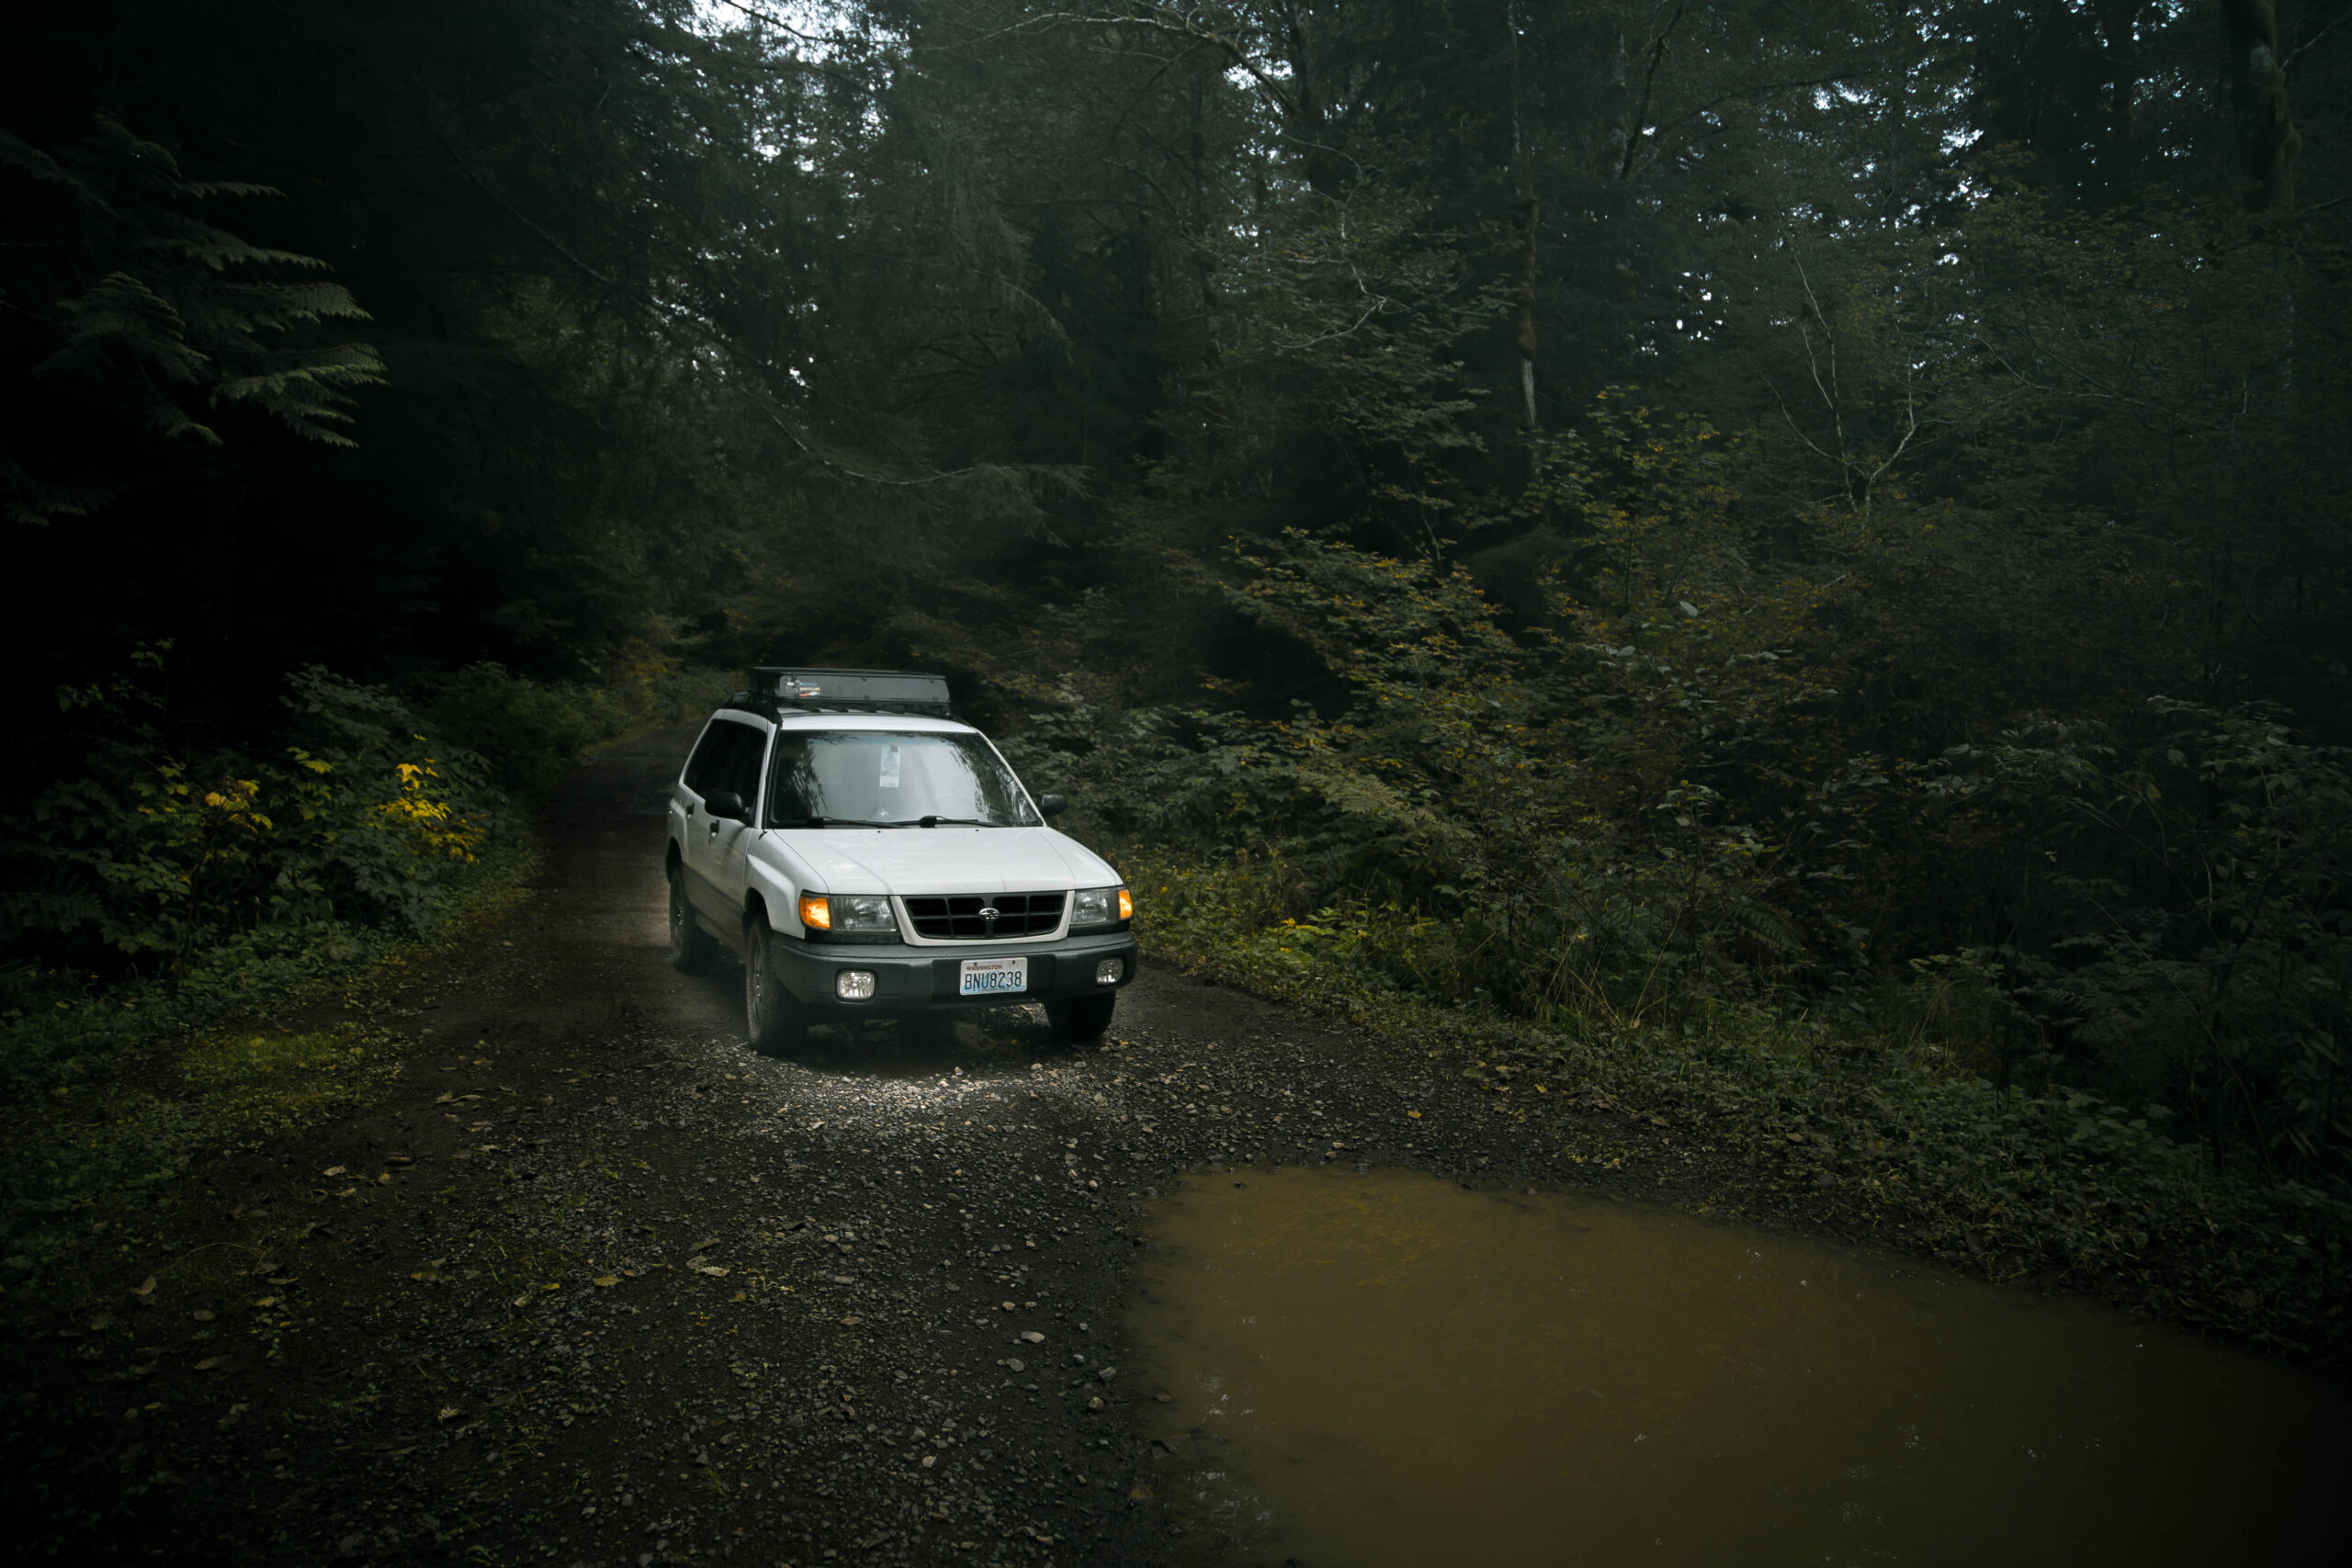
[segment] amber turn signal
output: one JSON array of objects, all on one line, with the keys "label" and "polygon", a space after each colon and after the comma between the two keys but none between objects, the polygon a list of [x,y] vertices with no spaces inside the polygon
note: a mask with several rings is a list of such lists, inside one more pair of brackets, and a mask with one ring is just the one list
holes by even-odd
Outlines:
[{"label": "amber turn signal", "polygon": [[826,897],[805,895],[798,899],[799,918],[805,928],[830,931],[831,926],[829,902]]},{"label": "amber turn signal", "polygon": [[1129,889],[1123,886],[1117,890],[1118,907],[1118,918],[1123,921],[1131,919],[1133,916],[1133,898]]}]

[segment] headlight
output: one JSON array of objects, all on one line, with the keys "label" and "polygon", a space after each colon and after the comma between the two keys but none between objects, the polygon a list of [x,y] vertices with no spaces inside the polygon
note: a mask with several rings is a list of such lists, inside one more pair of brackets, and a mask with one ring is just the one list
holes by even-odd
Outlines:
[{"label": "headlight", "polygon": [[799,898],[800,918],[805,927],[814,930],[845,933],[869,933],[896,932],[897,927],[890,899],[886,896],[808,896]]},{"label": "headlight", "polygon": [[1124,886],[1077,890],[1072,898],[1071,926],[1078,927],[1111,925],[1132,919],[1132,899],[1129,890]]},{"label": "headlight", "polygon": [[833,931],[843,932],[894,932],[897,927],[890,899],[886,896],[834,896],[831,900]]}]

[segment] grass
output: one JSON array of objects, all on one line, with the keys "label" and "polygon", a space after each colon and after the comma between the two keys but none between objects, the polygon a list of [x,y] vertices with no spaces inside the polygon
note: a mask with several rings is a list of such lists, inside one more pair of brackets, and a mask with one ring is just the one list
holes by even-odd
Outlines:
[{"label": "grass", "polygon": [[1356,1022],[1389,1037],[1437,1047],[1552,1145],[1564,1168],[1645,1174],[1702,1210],[1747,1217],[1789,1217],[1827,1231],[1873,1235],[1995,1280],[2063,1283],[2190,1328],[2301,1359],[2339,1363],[2352,1348],[2352,1203],[2249,1168],[2216,1172],[2199,1147],[2166,1137],[2161,1119],[2064,1091],[1996,1090],[1962,1051],[1926,1028],[1876,1023],[1859,1010],[1834,1021],[1697,998],[1631,1017],[1602,1005],[1535,1021],[1506,1016],[1484,1000],[1432,998],[1429,955],[1444,951],[1448,933],[1424,915],[1365,906],[1287,916],[1279,869],[1263,862],[1210,864],[1145,853],[1121,857],[1141,896],[1136,931],[1147,949],[1190,970]]},{"label": "grass", "polygon": [[11,1297],[85,1294],[105,1262],[167,1232],[185,1196],[180,1179],[201,1161],[276,1148],[300,1131],[379,1100],[399,1073],[401,1040],[365,1016],[309,1028],[263,1024],[395,985],[405,971],[498,917],[522,898],[541,861],[537,840],[521,834],[469,876],[432,933],[402,941],[322,925],[310,932],[310,946],[277,949],[266,974],[242,975],[224,965],[217,983],[189,994],[100,997],[81,1004],[69,1016],[11,1020],[6,1032],[70,1032],[81,1072],[51,1076],[0,1127],[0,1291]]}]

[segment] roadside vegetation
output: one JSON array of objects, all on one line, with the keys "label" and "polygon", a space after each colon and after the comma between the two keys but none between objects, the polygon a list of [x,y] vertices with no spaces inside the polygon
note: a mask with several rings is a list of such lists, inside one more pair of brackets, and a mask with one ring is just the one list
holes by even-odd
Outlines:
[{"label": "roadside vegetation", "polygon": [[1363,1025],[1480,1082],[1552,1148],[1567,1179],[1617,1172],[1728,1218],[1789,1220],[1911,1249],[2000,1282],[2070,1286],[2151,1315],[2298,1358],[2338,1361],[2346,1351],[2352,1217],[2340,1197],[2250,1165],[2218,1171],[2195,1142],[2173,1136],[2160,1108],[2122,1106],[2046,1078],[1998,1089],[1986,1066],[1988,992],[1939,975],[1891,997],[1886,1013],[1822,1017],[1712,1000],[1640,1019],[1570,1010],[1536,1023],[1479,1000],[1439,1002],[1409,976],[1453,936],[1442,921],[1352,900],[1306,910],[1308,886],[1279,862],[1173,860],[1139,852],[1123,862],[1145,897],[1138,926],[1148,951],[1186,969]]},{"label": "roadside vegetation", "polygon": [[275,759],[227,749],[179,750],[160,728],[156,688],[171,650],[150,649],[121,677],[57,694],[61,707],[86,720],[92,747],[83,770],[41,790],[5,840],[8,893],[0,898],[19,958],[0,976],[0,1288],[21,1290],[126,1244],[126,1229],[169,1227],[176,1179],[198,1159],[268,1148],[301,1126],[367,1105],[396,1071],[397,1052],[366,1004],[352,1017],[327,1017],[395,983],[402,964],[504,908],[527,885],[538,859],[531,809],[589,745],[708,710],[724,683],[707,672],[637,669],[601,687],[543,685],[484,664],[437,683],[431,707],[311,668],[288,679]]},{"label": "roadside vegetation", "polygon": [[[1560,635],[1512,637],[1469,575],[1295,536],[1231,557],[1200,586],[1284,632],[1300,664],[1333,678],[1341,694],[1273,719],[1202,706],[1091,708],[1077,696],[1022,742],[1030,771],[1068,783],[1104,839],[1125,839],[1152,950],[1269,993],[1342,1011],[1395,1035],[1449,1040],[1571,1159],[1638,1164],[1668,1178],[1702,1148],[1736,1208],[1871,1231],[2001,1279],[2059,1280],[2299,1356],[2341,1357],[2352,1268],[2346,1074],[2334,1048],[2352,948],[2340,901],[2352,863],[2352,780],[2344,752],[2304,740],[2274,707],[2219,709],[2157,696],[2065,724],[2045,718],[1924,758],[1869,753],[1844,699],[1879,649],[1822,637],[1814,589],[1729,592],[1703,566],[1711,517],[1672,521],[1705,435],[1657,446],[1640,506],[1669,523],[1601,568],[1623,581],[1673,560],[1611,619],[1551,583]],[[1894,593],[1901,564],[1878,561],[1851,592]]]}]

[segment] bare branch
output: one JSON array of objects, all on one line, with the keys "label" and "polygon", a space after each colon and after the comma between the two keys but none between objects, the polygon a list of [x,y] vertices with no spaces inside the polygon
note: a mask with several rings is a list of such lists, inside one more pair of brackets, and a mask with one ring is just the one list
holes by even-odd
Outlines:
[{"label": "bare branch", "polygon": [[1829,357],[1828,378],[1826,386],[1809,327],[1801,311],[1798,329],[1807,355],[1809,369],[1815,384],[1829,412],[1838,450],[1838,463],[1849,474],[1852,467],[1848,457],[1849,445],[1844,427],[1838,384],[1836,341],[1800,258],[1795,263],[1813,320],[1821,322]]},{"label": "bare branch", "polygon": [[1066,25],[1137,28],[1181,39],[1221,52],[1287,116],[1296,112],[1296,105],[1285,86],[1238,39],[1204,25],[1171,6],[1153,6],[1097,12],[1069,11],[1043,13],[990,32],[976,35],[967,42],[978,43],[1002,37],[1034,32]]},{"label": "bare branch", "polygon": [[[795,28],[772,13],[740,0],[716,0],[717,3],[804,43],[831,48],[841,47],[845,40],[838,35],[829,36],[810,34]],[[785,56],[785,62],[797,69],[821,75],[867,96],[873,96],[876,91],[875,85],[862,80],[825,61],[808,59],[796,54]]]},{"label": "bare branch", "polygon": [[1672,13],[1657,33],[1645,75],[1641,94],[1626,134],[1624,151],[1618,176],[1620,183],[1629,178],[1644,137],[1657,73],[1670,36],[1685,11],[1688,0],[1677,0]]}]

